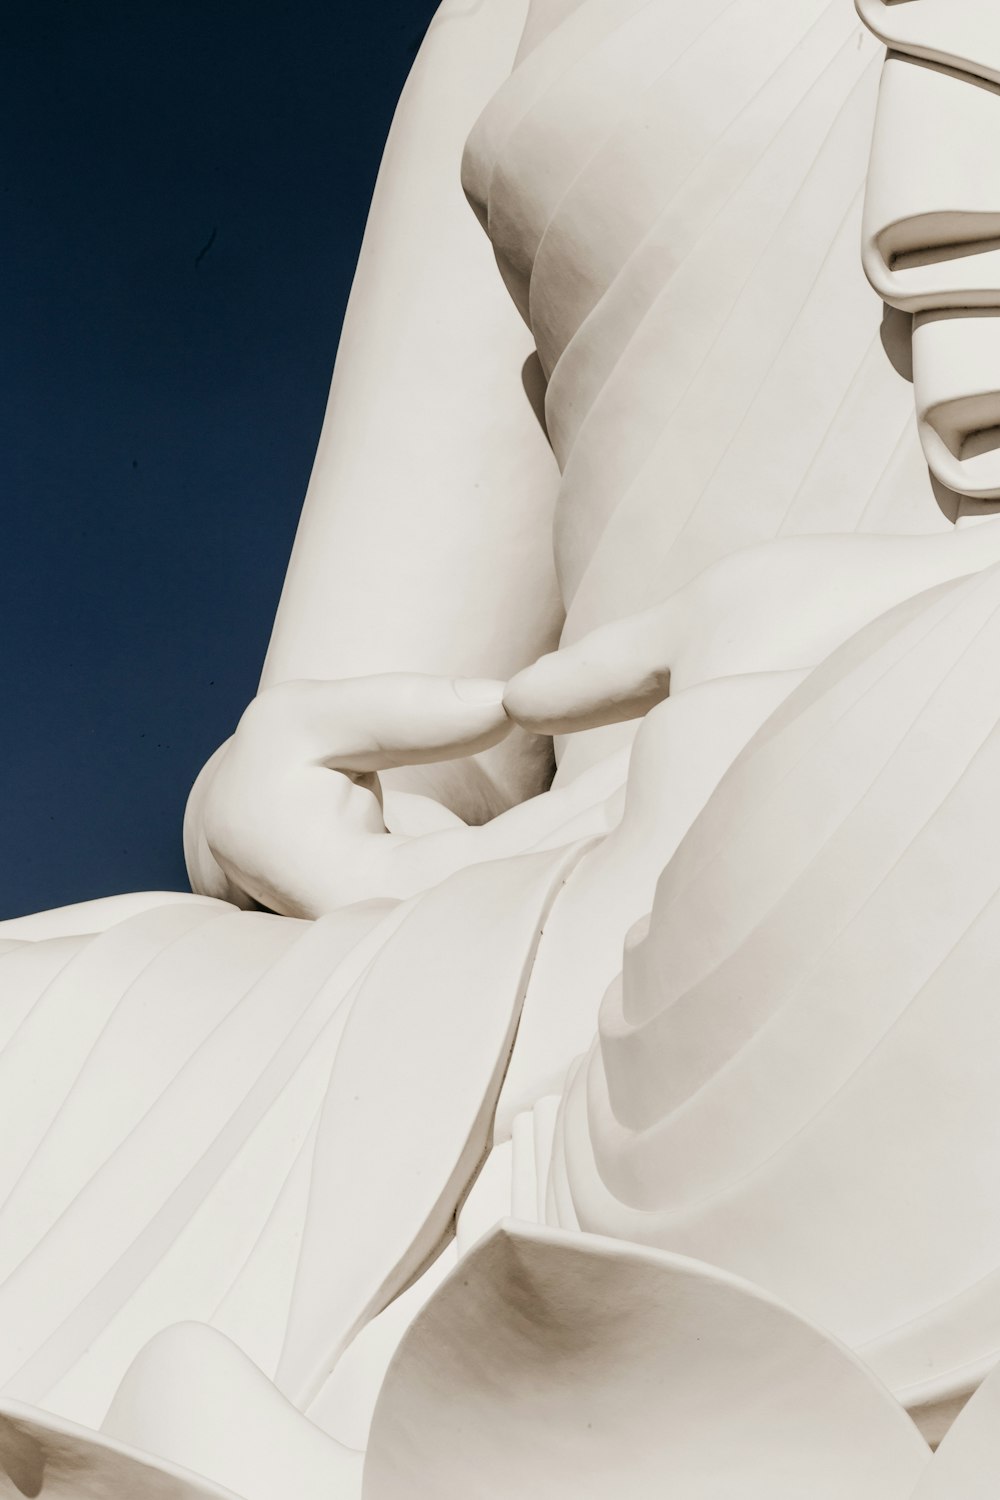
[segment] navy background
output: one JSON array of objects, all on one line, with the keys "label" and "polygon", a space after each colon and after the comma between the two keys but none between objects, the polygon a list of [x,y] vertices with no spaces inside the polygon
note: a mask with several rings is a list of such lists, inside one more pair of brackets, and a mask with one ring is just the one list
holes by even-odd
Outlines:
[{"label": "navy background", "polygon": [[186,888],[179,838],[185,796],[202,761],[229,731],[255,689],[325,405],[336,344],[381,150],[398,94],[436,3],[431,0],[11,0],[0,9],[0,352],[0,648],[4,665],[0,768],[0,917],[132,889]]}]

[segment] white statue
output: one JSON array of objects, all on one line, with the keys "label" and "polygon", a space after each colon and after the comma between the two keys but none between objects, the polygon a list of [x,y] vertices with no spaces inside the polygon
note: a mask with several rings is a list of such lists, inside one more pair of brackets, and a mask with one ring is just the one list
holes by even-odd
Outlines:
[{"label": "white statue", "polygon": [[312,479],[258,696],[195,784],[184,833],[194,895],[122,897],[0,924],[0,1463],[9,1495],[318,1497],[684,1495],[941,1497],[996,1492],[1000,1262],[997,1036],[1000,570],[999,184],[1000,24],[983,0],[858,0],[865,27],[845,0],[444,0],[403,94],[379,178]]}]

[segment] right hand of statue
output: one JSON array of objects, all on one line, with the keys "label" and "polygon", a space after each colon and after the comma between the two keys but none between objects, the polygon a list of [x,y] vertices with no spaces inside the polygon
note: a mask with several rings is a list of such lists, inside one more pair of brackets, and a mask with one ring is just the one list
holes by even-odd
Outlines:
[{"label": "right hand of statue", "polygon": [[374,895],[399,896],[377,873],[391,839],[383,822],[377,772],[392,766],[427,763],[470,755],[501,741],[512,726],[502,706],[503,682],[486,679],[443,678],[414,674],[389,674],[345,680],[286,682],[263,691],[247,708],[233,737],[211,758],[194,785],[185,817],[185,852],[194,889],[246,905],[256,902],[283,914],[309,917]]}]

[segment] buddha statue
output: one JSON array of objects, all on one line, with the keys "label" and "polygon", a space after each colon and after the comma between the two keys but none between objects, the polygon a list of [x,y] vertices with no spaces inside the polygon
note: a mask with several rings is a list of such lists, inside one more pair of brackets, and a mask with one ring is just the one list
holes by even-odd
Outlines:
[{"label": "buddha statue", "polygon": [[[183,835],[193,894],[144,893],[0,923],[0,1459],[14,1494],[318,1496],[585,1494],[626,1473],[639,1497],[683,1476],[687,1494],[816,1492],[915,1495],[936,1444],[995,1363],[1000,1222],[991,1209],[1000,1124],[992,998],[997,890],[995,636],[1000,595],[998,277],[987,146],[1000,122],[1000,28],[982,1],[822,0],[443,0],[407,83],[385,151],[308,492],[257,696],[192,788]],[[579,1415],[594,1393],[589,1367],[635,1411],[650,1380],[664,1382],[686,1456]],[[740,1491],[724,1489],[709,1434],[743,1432],[758,1349],[768,1367]],[[500,1402],[537,1468],[522,1472],[486,1442],[487,1400]],[[461,1463],[423,1395],[470,1412]],[[989,1381],[960,1420],[973,1448],[994,1398]],[[783,1466],[792,1389],[804,1458]],[[704,1326],[704,1379],[682,1392]]]}]

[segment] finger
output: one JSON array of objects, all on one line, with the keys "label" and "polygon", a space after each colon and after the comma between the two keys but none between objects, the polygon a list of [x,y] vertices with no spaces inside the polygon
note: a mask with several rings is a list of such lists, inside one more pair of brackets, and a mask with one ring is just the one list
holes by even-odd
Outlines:
[{"label": "finger", "polygon": [[267,736],[282,753],[290,753],[298,760],[347,772],[368,773],[400,765],[428,763],[470,755],[500,742],[513,727],[503,708],[504,683],[498,680],[442,677],[397,673],[334,681],[305,680],[281,684],[262,693],[244,716],[237,735]]},{"label": "finger", "polygon": [[211,802],[217,775],[227,759],[233,740],[229,739],[219,746],[201,769],[189,794],[183,821],[183,851],[191,889],[197,894],[227,901],[240,906],[252,905],[239,886],[234,883],[219,864],[210,845],[205,831],[206,811]]},{"label": "finger", "polygon": [[600,628],[572,645],[545,656],[512,678],[504,696],[504,707],[513,721],[533,733],[566,734],[640,717],[668,695],[674,640],[674,612],[667,604]]}]

